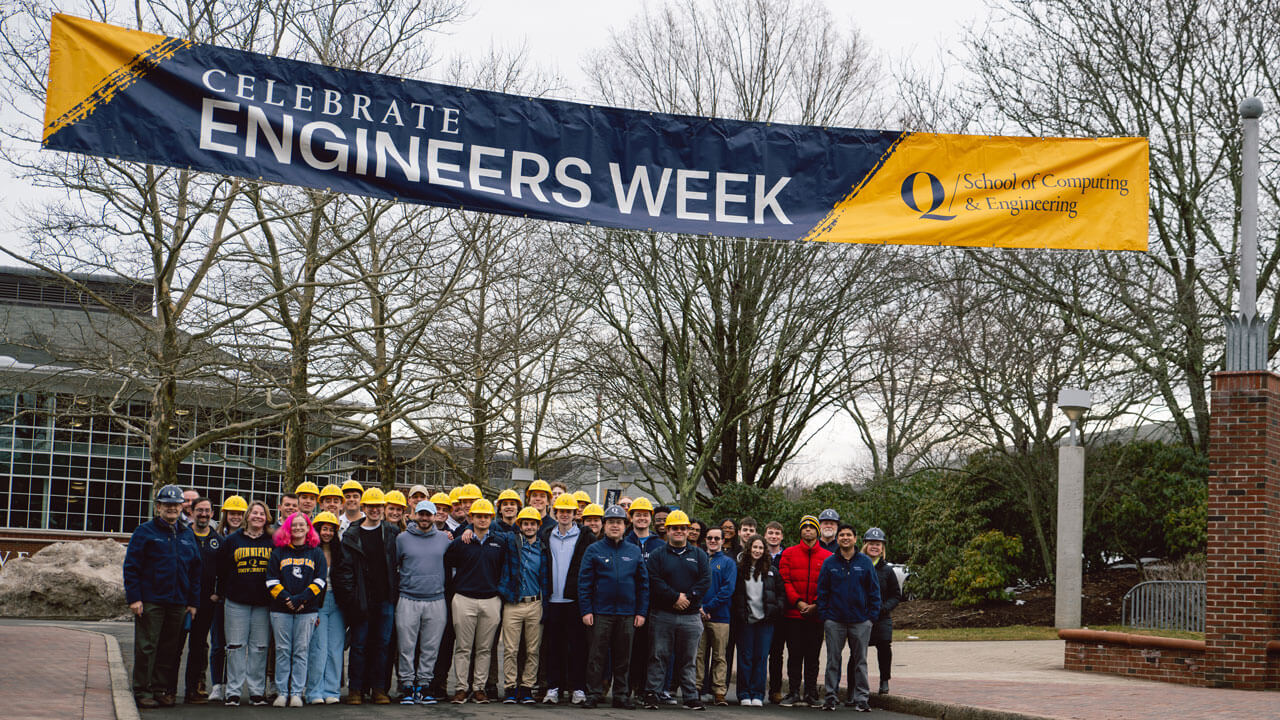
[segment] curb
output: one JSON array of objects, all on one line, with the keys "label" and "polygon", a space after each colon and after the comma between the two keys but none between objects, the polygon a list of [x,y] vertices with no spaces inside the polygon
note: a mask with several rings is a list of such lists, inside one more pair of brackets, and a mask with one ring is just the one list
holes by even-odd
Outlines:
[{"label": "curb", "polygon": [[118,642],[111,634],[94,632],[105,640],[115,714],[117,720],[140,720],[139,712],[133,697],[131,684],[129,680]]},{"label": "curb", "polygon": [[869,701],[872,706],[892,711],[948,720],[1056,720],[1048,716],[1045,716],[942,702],[907,696],[890,694],[884,695],[872,694]]}]

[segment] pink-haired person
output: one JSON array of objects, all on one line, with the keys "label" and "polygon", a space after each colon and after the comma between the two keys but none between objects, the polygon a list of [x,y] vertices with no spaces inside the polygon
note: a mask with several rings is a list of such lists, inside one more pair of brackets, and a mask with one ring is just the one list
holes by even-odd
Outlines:
[{"label": "pink-haired person", "polygon": [[318,535],[305,513],[293,512],[281,524],[273,538],[275,547],[268,563],[266,585],[271,598],[270,615],[276,648],[275,679],[278,695],[274,704],[278,707],[302,707],[306,681],[310,642],[326,587],[327,565]]}]

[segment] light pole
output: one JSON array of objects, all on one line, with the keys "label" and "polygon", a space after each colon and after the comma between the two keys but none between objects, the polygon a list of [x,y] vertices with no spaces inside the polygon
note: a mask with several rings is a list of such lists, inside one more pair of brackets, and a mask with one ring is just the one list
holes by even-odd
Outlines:
[{"label": "light pole", "polygon": [[1239,107],[1242,123],[1242,164],[1240,210],[1240,251],[1238,275],[1239,285],[1239,305],[1237,314],[1226,318],[1226,334],[1225,363],[1227,371],[1254,371],[1267,369],[1267,317],[1258,313],[1256,304],[1257,264],[1257,201],[1259,166],[1258,121],[1263,112],[1263,103],[1257,98],[1245,98]]},{"label": "light pole", "polygon": [[1070,421],[1068,440],[1059,447],[1057,530],[1057,548],[1055,578],[1055,627],[1060,628],[1078,628],[1081,624],[1084,472],[1084,450],[1078,430],[1078,421],[1091,408],[1092,392],[1080,389],[1064,388],[1059,391],[1057,404]]}]

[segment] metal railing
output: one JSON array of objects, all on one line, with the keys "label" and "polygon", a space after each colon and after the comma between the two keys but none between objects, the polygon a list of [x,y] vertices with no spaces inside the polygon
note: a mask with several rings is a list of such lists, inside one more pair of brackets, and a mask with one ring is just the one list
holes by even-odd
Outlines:
[{"label": "metal railing", "polygon": [[1140,583],[1132,588],[1125,594],[1122,604],[1122,623],[1128,627],[1158,629],[1174,629],[1198,632],[1204,632],[1205,608],[1205,581],[1182,581],[1148,581]]}]

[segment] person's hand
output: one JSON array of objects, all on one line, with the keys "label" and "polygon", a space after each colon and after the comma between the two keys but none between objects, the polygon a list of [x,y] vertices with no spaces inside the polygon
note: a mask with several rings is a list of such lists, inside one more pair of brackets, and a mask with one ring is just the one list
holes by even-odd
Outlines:
[{"label": "person's hand", "polygon": [[135,601],[129,605],[131,612],[137,617],[141,617],[143,613],[143,601]]},{"label": "person's hand", "polygon": [[291,610],[296,610],[295,606],[294,606],[292,598],[288,598],[285,602],[285,606]]},{"label": "person's hand", "polygon": [[636,615],[634,618],[634,627],[639,628],[643,626],[646,621],[646,617],[642,615]]},{"label": "person's hand", "polygon": [[462,534],[461,538],[463,542],[469,544],[471,541],[474,535],[471,529],[469,528]]},{"label": "person's hand", "polygon": [[582,621],[584,625],[589,627],[593,626],[594,618],[593,613],[589,613],[582,615]]},{"label": "person's hand", "polygon": [[680,593],[674,605],[674,609],[682,611],[688,608],[690,604],[690,601],[684,593]]},{"label": "person's hand", "polygon": [[220,598],[217,594],[213,594],[209,596],[209,598],[211,602],[216,604],[216,603],[220,602]]},{"label": "person's hand", "polygon": [[817,613],[817,608],[816,604],[806,604],[805,608],[801,611],[803,616],[810,617]]},{"label": "person's hand", "polygon": [[700,609],[699,612],[701,618],[704,622],[709,620],[710,618],[709,614],[704,609]]},{"label": "person's hand", "polygon": [[187,606],[186,611],[194,621],[195,616],[197,612],[197,608],[192,606]]}]

